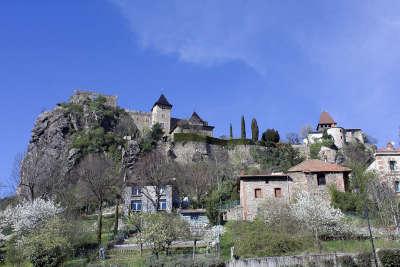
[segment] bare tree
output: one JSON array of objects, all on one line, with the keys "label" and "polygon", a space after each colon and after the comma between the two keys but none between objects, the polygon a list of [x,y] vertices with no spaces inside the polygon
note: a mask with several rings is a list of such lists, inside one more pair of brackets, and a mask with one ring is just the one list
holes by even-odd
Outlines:
[{"label": "bare tree", "polygon": [[313,132],[313,129],[311,125],[305,125],[305,126],[301,128],[300,133],[300,138],[305,139],[307,138],[309,133]]},{"label": "bare tree", "polygon": [[83,192],[89,201],[93,201],[98,206],[97,243],[101,244],[102,220],[102,210],[105,201],[113,196],[113,190],[121,181],[121,180],[116,172],[114,162],[102,154],[88,154],[80,163],[77,170],[80,180],[79,182],[83,191]]},{"label": "bare tree", "polygon": [[144,196],[152,203],[154,210],[158,211],[160,208],[160,200],[164,194],[164,190],[166,186],[171,184],[176,173],[176,164],[170,159],[160,150],[156,149],[149,152],[141,156],[136,164],[136,167],[130,180],[133,183],[140,187]]},{"label": "bare tree", "polygon": [[17,192],[18,186],[20,185],[21,179],[21,167],[24,155],[23,153],[19,153],[15,155],[12,166],[10,178],[8,182],[8,186],[11,191],[13,192]]},{"label": "bare tree", "polygon": [[287,142],[290,144],[296,145],[301,143],[299,135],[296,133],[288,133],[286,136]]},{"label": "bare tree", "polygon": [[204,198],[213,186],[217,186],[217,179],[218,171],[222,170],[222,168],[217,169],[217,165],[213,162],[209,161],[199,161],[185,164],[182,168],[182,172],[178,179],[178,183],[183,193],[191,197],[194,202],[194,206],[202,206],[201,204]]}]

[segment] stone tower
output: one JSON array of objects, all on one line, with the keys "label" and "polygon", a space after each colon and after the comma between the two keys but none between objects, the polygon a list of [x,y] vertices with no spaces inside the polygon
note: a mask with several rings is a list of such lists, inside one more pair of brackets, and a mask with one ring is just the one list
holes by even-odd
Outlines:
[{"label": "stone tower", "polygon": [[160,97],[154,104],[152,110],[152,125],[159,123],[162,127],[164,131],[165,135],[170,133],[171,121],[171,113],[172,105],[171,105],[163,94],[162,93]]}]

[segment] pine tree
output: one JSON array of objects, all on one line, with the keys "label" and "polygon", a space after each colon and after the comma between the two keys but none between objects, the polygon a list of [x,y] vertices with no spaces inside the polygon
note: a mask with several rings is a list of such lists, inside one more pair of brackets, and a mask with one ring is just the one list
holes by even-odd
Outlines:
[{"label": "pine tree", "polygon": [[241,139],[244,139],[242,140],[246,139],[246,132],[245,121],[244,116],[242,116],[241,121]]},{"label": "pine tree", "polygon": [[231,122],[230,125],[230,139],[233,139],[233,128]]},{"label": "pine tree", "polygon": [[255,118],[253,118],[251,124],[252,138],[253,142],[257,142],[259,137],[259,130],[257,122]]}]

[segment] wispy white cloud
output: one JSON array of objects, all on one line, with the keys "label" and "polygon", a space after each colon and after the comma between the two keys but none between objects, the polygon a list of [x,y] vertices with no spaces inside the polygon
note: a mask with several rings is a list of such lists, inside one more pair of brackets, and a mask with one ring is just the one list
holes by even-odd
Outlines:
[{"label": "wispy white cloud", "polygon": [[[247,1],[243,0],[233,1],[228,0],[216,1],[211,0],[201,1],[154,1],[147,5],[142,2],[123,0],[113,0],[127,20],[131,29],[143,47],[147,49],[153,49],[166,54],[174,54],[182,61],[210,66],[231,61],[239,61],[251,67],[260,74],[267,77],[275,69],[288,70],[288,76],[302,68],[304,73],[311,72],[310,76],[299,79],[300,88],[316,100],[319,106],[329,109],[343,117],[350,123],[360,121],[372,129],[372,121],[379,121],[382,116],[393,114],[392,107],[397,105],[400,63],[400,51],[398,47],[400,39],[400,1]],[[394,121],[381,121],[382,127],[397,128]],[[395,119],[400,120],[398,114]]]}]

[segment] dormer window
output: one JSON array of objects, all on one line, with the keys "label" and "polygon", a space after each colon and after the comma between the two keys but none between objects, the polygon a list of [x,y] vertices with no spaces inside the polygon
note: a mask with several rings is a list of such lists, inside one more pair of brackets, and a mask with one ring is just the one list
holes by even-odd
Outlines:
[{"label": "dormer window", "polygon": [[394,171],[397,170],[397,165],[396,167],[397,163],[397,162],[393,160],[390,160],[389,163],[389,167],[390,171]]}]

